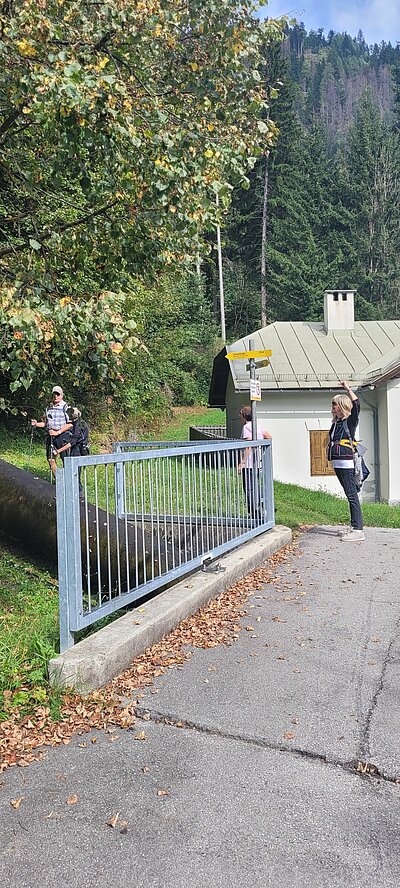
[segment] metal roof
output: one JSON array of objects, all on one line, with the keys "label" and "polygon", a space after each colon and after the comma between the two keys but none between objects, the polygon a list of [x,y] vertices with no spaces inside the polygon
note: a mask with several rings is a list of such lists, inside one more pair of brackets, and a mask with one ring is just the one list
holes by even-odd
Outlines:
[{"label": "metal roof", "polygon": [[[325,332],[324,323],[292,322],[277,322],[260,329],[251,334],[254,349],[273,349],[269,367],[258,368],[257,373],[263,389],[319,389],[336,387],[338,380],[345,379],[355,385],[366,384],[376,380],[395,364],[400,365],[400,320],[386,321],[355,321],[353,330]],[[250,376],[246,370],[247,359],[229,361],[234,385],[237,391],[248,390]],[[249,349],[249,339],[245,337],[231,344],[230,350],[239,352]]]}]

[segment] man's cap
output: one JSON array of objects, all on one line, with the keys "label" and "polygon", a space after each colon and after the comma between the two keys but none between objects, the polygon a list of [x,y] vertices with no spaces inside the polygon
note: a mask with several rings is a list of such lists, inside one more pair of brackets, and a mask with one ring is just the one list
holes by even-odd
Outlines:
[{"label": "man's cap", "polygon": [[55,393],[61,395],[63,395],[63,391],[61,387],[59,386],[55,386],[52,388],[52,392],[53,394]]}]

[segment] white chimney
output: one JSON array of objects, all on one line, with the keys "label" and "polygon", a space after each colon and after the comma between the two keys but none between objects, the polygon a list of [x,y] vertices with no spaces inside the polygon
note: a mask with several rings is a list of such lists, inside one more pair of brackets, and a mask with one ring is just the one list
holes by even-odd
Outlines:
[{"label": "white chimney", "polygon": [[328,333],[335,331],[350,331],[354,329],[354,290],[326,290],[324,294],[324,320],[325,332]]}]

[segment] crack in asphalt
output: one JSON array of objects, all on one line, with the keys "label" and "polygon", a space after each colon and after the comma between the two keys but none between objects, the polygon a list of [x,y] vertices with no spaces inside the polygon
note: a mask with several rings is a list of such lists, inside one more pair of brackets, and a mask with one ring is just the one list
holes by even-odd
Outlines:
[{"label": "crack in asphalt", "polygon": [[[391,776],[381,772],[377,766],[373,763],[357,759],[346,761],[330,758],[320,753],[314,752],[297,747],[276,743],[249,735],[234,733],[208,726],[185,719],[171,713],[164,713],[157,710],[150,710],[144,707],[136,706],[134,711],[137,718],[143,721],[150,721],[155,724],[162,724],[181,729],[194,730],[199,733],[217,737],[291,755],[292,756],[322,763],[362,777],[368,777],[384,781],[384,782],[396,785],[400,785],[400,776]],[[129,731],[134,731],[135,727],[130,727]]]},{"label": "crack in asphalt", "polygon": [[364,759],[370,757],[370,736],[371,724],[375,709],[376,709],[379,697],[384,688],[386,672],[389,664],[392,660],[392,649],[397,640],[400,629],[400,617],[396,623],[394,629],[393,636],[387,649],[386,655],[383,661],[378,685],[376,690],[372,697],[371,702],[364,721],[364,725],[361,732],[359,747],[359,758]]}]

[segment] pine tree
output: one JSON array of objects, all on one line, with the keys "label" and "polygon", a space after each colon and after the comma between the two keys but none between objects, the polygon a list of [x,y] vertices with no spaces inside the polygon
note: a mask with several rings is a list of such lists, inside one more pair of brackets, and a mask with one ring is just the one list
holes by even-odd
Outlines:
[{"label": "pine tree", "polygon": [[342,156],[343,187],[346,194],[347,207],[351,214],[351,245],[346,262],[348,275],[358,281],[358,288],[368,302],[379,305],[384,316],[390,316],[397,311],[400,279],[399,272],[400,173],[398,136],[382,121],[379,111],[369,94],[365,94],[359,105],[356,121],[349,132],[347,143]]}]

